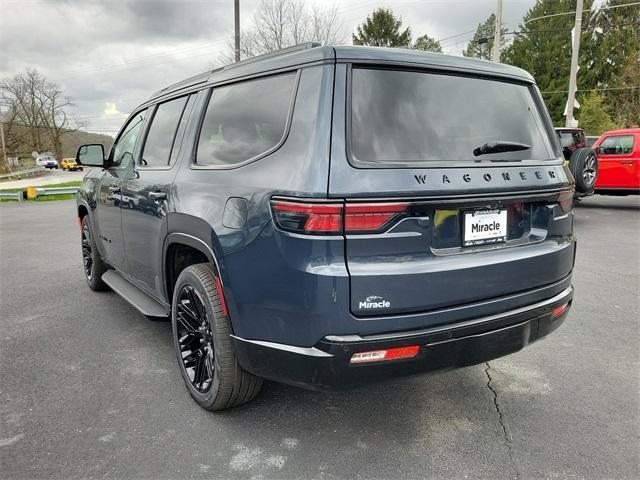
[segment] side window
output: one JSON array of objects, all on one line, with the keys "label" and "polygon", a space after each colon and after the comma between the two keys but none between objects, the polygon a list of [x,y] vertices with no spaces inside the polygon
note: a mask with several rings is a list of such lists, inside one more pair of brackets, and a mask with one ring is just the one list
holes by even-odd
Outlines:
[{"label": "side window", "polygon": [[158,105],[151,123],[142,152],[140,161],[142,166],[154,167],[157,166],[168,166],[176,132],[182,116],[188,97],[184,96]]},{"label": "side window", "polygon": [[198,143],[196,164],[203,165],[229,166],[241,163],[266,152],[279,144],[284,136],[296,79],[296,72],[283,74],[214,88],[208,105]]},{"label": "side window", "polygon": [[133,158],[136,142],[142,130],[146,114],[146,110],[138,113],[129,121],[122,134],[114,145],[112,151],[111,157],[112,161],[111,168],[122,169],[126,169],[133,165]]},{"label": "side window", "polygon": [[625,135],[623,136],[612,136],[606,137],[600,146],[599,153],[609,155],[620,155],[633,153],[633,142],[634,138],[633,135]]}]

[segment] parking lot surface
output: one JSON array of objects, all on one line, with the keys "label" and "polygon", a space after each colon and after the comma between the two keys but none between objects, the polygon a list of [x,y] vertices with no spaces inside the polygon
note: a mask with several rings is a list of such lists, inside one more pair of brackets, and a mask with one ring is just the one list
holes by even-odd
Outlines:
[{"label": "parking lot surface", "polygon": [[0,205],[0,478],[285,478],[289,479],[460,478],[639,479],[640,414],[640,199],[593,197],[584,201],[576,208],[575,229],[578,240],[574,305],[566,323],[546,339],[508,357],[479,366],[337,393],[317,393],[268,382],[257,399],[245,406],[217,414],[205,412],[192,401],[182,383],[171,341],[170,322],[150,322],[115,294],[90,292],[83,279],[79,237],[73,201]]}]

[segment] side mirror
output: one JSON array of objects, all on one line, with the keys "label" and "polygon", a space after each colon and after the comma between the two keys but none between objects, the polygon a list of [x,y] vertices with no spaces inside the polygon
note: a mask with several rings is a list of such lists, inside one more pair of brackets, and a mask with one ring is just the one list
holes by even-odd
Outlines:
[{"label": "side mirror", "polygon": [[76,156],[76,161],[79,165],[105,167],[104,148],[102,144],[87,144],[79,147]]}]

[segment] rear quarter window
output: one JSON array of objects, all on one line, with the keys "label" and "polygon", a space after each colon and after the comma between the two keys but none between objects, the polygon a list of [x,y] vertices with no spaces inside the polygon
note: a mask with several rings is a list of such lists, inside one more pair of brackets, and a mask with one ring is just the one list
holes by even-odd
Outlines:
[{"label": "rear quarter window", "polygon": [[[349,136],[351,159],[357,163],[370,164],[407,165],[443,163],[476,163],[490,161],[550,160],[555,158],[549,135],[534,99],[530,85],[489,79],[437,73],[353,67],[351,81],[351,122]],[[486,154],[478,157],[473,154],[474,149],[488,143],[501,141],[522,143],[531,146],[525,150]]]},{"label": "rear quarter window", "polygon": [[274,149],[280,144],[284,137],[296,83],[297,71],[284,74],[277,75],[214,88],[205,114],[197,148],[196,164],[223,167],[229,167],[244,163]]}]

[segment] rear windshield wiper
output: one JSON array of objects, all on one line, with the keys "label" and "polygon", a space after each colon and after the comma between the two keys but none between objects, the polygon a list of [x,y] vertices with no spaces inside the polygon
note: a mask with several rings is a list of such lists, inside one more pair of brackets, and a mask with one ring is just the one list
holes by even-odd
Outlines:
[{"label": "rear windshield wiper", "polygon": [[500,153],[505,152],[526,150],[531,148],[530,145],[518,142],[500,141],[495,142],[490,142],[478,147],[473,150],[473,155],[478,156],[486,154]]}]

